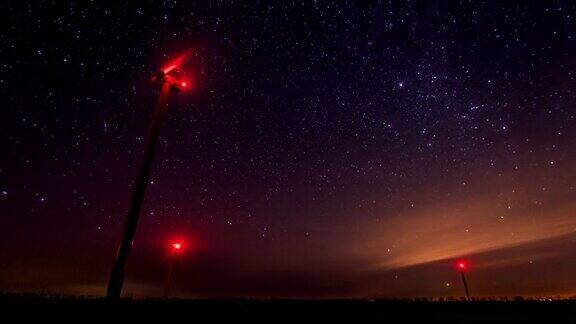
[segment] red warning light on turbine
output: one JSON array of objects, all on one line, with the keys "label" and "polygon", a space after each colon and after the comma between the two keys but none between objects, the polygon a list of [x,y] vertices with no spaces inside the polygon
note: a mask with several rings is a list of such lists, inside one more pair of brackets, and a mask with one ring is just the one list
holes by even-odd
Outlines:
[{"label": "red warning light on turbine", "polygon": [[457,261],[456,264],[456,266],[459,271],[463,271],[467,270],[468,266],[468,264],[464,261]]},{"label": "red warning light on turbine", "polygon": [[176,242],[171,244],[173,249],[177,251],[182,249],[183,245],[182,247],[182,243]]}]

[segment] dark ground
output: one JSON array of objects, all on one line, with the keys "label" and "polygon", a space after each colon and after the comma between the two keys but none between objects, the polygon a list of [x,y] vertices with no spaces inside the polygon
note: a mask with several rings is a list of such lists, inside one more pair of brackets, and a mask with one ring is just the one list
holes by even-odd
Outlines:
[{"label": "dark ground", "polygon": [[576,301],[477,301],[473,302],[451,301],[441,302],[394,300],[328,300],[234,299],[217,300],[213,299],[175,299],[167,301],[156,299],[137,300],[125,299],[113,302],[102,299],[78,299],[54,297],[22,296],[0,296],[0,309],[3,316],[14,315],[19,319],[38,319],[44,321],[51,319],[59,321],[115,323],[116,316],[124,320],[143,320],[164,323],[174,322],[209,323],[224,321],[231,322],[257,322],[272,323],[283,322],[306,323],[312,320],[323,322],[338,320],[352,323],[365,322],[398,323],[553,323],[576,323]]}]

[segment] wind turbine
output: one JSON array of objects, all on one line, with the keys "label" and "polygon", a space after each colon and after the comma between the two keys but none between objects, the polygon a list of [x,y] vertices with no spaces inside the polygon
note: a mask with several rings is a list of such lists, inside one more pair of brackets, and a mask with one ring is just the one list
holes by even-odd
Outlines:
[{"label": "wind turbine", "polygon": [[167,103],[170,92],[183,92],[189,90],[191,86],[190,81],[181,69],[190,52],[185,52],[167,64],[152,77],[153,82],[159,84],[161,88],[159,97],[152,121],[147,136],[144,157],[137,176],[127,217],[125,221],[122,238],[115,263],[112,270],[109,280],[106,295],[107,298],[119,298],[121,294],[123,285],[125,268],[138,223],[140,211],[149,179],[150,171],[159,134],[167,109]]},{"label": "wind turbine", "polygon": [[465,274],[468,268],[468,265],[466,261],[462,260],[458,260],[456,263],[456,267],[459,272],[460,272],[463,285],[465,290],[466,298],[467,301],[470,301],[471,299],[468,286],[466,279]]},{"label": "wind turbine", "polygon": [[169,258],[169,264],[165,284],[163,295],[164,299],[168,298],[169,291],[172,283],[172,276],[174,269],[174,265],[176,260],[183,250],[184,244],[180,241],[175,241],[170,244],[171,248]]}]

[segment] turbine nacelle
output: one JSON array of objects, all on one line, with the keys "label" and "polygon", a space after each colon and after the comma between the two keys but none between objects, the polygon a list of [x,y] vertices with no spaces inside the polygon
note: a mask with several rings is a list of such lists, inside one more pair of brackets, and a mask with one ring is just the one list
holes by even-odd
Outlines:
[{"label": "turbine nacelle", "polygon": [[188,91],[191,87],[191,83],[188,77],[178,69],[173,69],[170,73],[166,73],[161,70],[157,72],[158,73],[151,78],[153,82],[163,83],[165,82],[171,85],[170,89],[175,92],[183,92]]},{"label": "turbine nacelle", "polygon": [[183,92],[188,91],[191,87],[191,82],[189,77],[183,72],[181,68],[184,63],[189,55],[188,50],[167,64],[161,69],[152,77],[152,81],[162,83],[166,82],[171,85],[170,89],[175,92]]}]

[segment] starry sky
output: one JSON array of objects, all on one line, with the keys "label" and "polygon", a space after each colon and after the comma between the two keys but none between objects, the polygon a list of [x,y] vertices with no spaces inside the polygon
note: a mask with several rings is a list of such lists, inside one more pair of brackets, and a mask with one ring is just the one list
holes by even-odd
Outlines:
[{"label": "starry sky", "polygon": [[118,245],[146,135],[159,90],[149,77],[168,60],[188,49],[191,54],[185,68],[195,81],[190,94],[172,94],[128,268],[125,296],[158,296],[162,293],[170,240],[179,239],[186,245],[175,267],[173,295],[187,297],[269,296],[274,297],[379,297],[462,296],[463,290],[453,260],[464,257],[470,263],[469,282],[472,295],[576,295],[576,163],[576,3],[564,1],[305,1],[188,1],[120,2],[107,6],[96,1],[8,1],[0,5],[4,24],[0,39],[0,97],[3,116],[0,120],[0,291],[103,295]]}]

